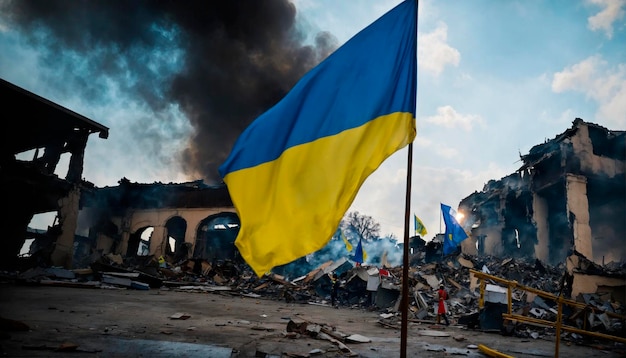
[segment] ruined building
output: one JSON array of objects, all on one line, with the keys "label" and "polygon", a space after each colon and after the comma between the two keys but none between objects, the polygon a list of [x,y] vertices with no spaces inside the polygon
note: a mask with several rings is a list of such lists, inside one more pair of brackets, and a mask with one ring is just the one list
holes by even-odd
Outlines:
[{"label": "ruined building", "polygon": [[465,215],[464,227],[472,236],[461,243],[462,252],[470,254],[537,259],[552,265],[562,263],[573,254],[583,257],[599,265],[623,261],[626,257],[626,131],[613,131],[577,118],[571,127],[553,139],[532,148],[527,155],[521,156],[522,165],[517,172],[501,179],[488,182],[481,192],[476,192],[465,198],[459,203],[459,211]]},{"label": "ruined building", "polygon": [[209,186],[204,184],[202,180],[193,182],[174,184],[145,184],[133,183],[123,178],[116,187],[98,188],[83,196],[82,207],[79,216],[80,226],[77,231],[77,237],[83,237],[82,254],[77,253],[76,259],[87,258],[92,250],[105,254],[112,253],[128,258],[144,256],[162,257],[173,263],[189,259],[200,259],[210,262],[223,259],[235,260],[239,257],[234,242],[239,230],[239,220],[225,185]]},{"label": "ruined building", "polygon": [[[39,239],[50,242],[48,256],[51,264],[61,266],[71,266],[74,238],[81,195],[85,192],[93,189],[93,185],[82,178],[84,153],[89,135],[96,133],[102,138],[108,138],[108,128],[93,121],[1,79],[0,80],[0,93],[5,109],[5,130],[0,132],[0,192],[5,204],[5,213],[0,216],[0,226],[3,230],[2,241],[4,247],[0,251],[0,266],[5,267],[13,266],[28,235],[28,225],[35,214],[57,211],[57,224],[50,228],[47,233],[40,235]],[[65,178],[60,178],[54,173],[62,156],[69,156],[69,165]],[[18,159],[19,155],[29,155],[24,159]]]},{"label": "ruined building", "polygon": [[[149,256],[164,257],[174,260],[185,258],[200,258],[210,261],[220,258],[232,259],[237,257],[234,241],[239,228],[239,221],[225,185],[207,186],[201,181],[176,184],[136,184],[123,178],[116,187],[98,188],[82,178],[85,148],[89,134],[98,133],[101,138],[108,138],[108,128],[6,81],[0,79],[0,94],[8,108],[5,112],[17,117],[10,118],[11,128],[1,133],[0,186],[9,210],[0,223],[4,229],[3,248],[0,252],[0,267],[15,268],[22,264],[19,255],[25,242],[32,238],[30,254],[39,260],[26,265],[49,265],[69,268],[88,267],[93,252],[118,254],[124,257]],[[56,213],[55,224],[44,232],[34,232],[27,227],[35,214]],[[66,178],[60,178],[55,172],[63,156],[70,156]]]},{"label": "ruined building", "polygon": [[[114,254],[124,258],[161,257],[173,263],[188,259],[206,260],[237,259],[238,255],[234,242],[239,229],[239,220],[225,185],[209,186],[202,182],[137,184],[123,178],[116,187],[98,188],[82,178],[84,152],[89,134],[98,133],[101,138],[108,138],[108,128],[0,79],[2,97],[10,108],[6,112],[19,118],[11,119],[12,129],[1,132],[0,187],[9,209],[2,219],[4,249],[0,251],[0,267],[14,267],[22,261],[17,258],[27,239],[35,239],[30,252],[44,264],[74,268],[90,266],[94,254]],[[532,148],[528,154],[521,157],[523,164],[517,172],[501,179],[489,181],[481,192],[475,192],[461,201],[458,208],[465,216],[464,226],[471,236],[460,245],[465,254],[537,259],[554,266],[579,256],[597,264],[622,261],[626,256],[626,136],[625,131],[613,131],[577,118],[571,127],[553,139]],[[57,221],[45,232],[33,232],[27,227],[34,215],[56,211]],[[62,179],[54,172],[62,156],[70,156],[67,175]]]}]

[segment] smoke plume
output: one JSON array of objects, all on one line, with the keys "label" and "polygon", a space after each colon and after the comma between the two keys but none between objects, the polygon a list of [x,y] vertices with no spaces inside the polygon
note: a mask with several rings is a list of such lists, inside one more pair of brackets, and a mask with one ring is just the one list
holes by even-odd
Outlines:
[{"label": "smoke plume", "polygon": [[318,63],[337,47],[337,41],[332,35],[322,32],[316,35],[315,44],[306,44],[306,31],[296,23],[296,7],[288,0],[248,1],[240,0],[218,1],[165,1],[155,0],[119,1],[10,0],[0,3],[1,16],[13,27],[21,30],[31,44],[41,49],[40,55],[55,69],[56,75],[47,81],[73,81],[84,100],[96,100],[107,93],[103,88],[115,88],[116,93],[137,96],[145,106],[146,113],[143,122],[128,126],[147,150],[159,151],[162,142],[174,139],[182,132],[168,115],[174,107],[183,114],[193,130],[178,153],[161,153],[162,161],[177,159],[187,177],[214,183],[221,181],[217,169],[227,156],[238,135],[253,120],[283,97],[303,74]]}]

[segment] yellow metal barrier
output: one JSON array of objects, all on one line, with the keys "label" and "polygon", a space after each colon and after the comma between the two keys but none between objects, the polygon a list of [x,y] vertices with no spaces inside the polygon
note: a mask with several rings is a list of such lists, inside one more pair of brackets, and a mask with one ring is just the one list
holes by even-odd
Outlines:
[{"label": "yellow metal barrier", "polygon": [[491,357],[502,358],[515,358],[512,356],[510,356],[493,349],[486,346],[482,344],[479,344],[478,347],[479,350],[486,355]]},{"label": "yellow metal barrier", "polygon": [[[479,307],[481,310],[484,306],[484,294],[486,284],[485,280],[491,280],[506,286],[508,295],[508,306],[507,313],[501,315],[505,321],[518,321],[545,327],[551,327],[556,329],[556,338],[555,357],[558,357],[560,340],[560,334],[562,330],[579,334],[592,336],[622,343],[626,343],[626,338],[601,333],[597,332],[593,332],[562,324],[562,311],[563,305],[571,306],[582,310],[585,315],[590,312],[597,313],[605,313],[610,316],[626,322],[626,317],[602,310],[594,306],[587,305],[582,303],[519,284],[515,281],[512,281],[471,269],[470,273],[481,280],[480,287]],[[555,301],[558,306],[556,322],[514,314],[512,312],[512,289],[515,288],[530,292],[547,299]],[[584,319],[585,325],[588,320]]]}]

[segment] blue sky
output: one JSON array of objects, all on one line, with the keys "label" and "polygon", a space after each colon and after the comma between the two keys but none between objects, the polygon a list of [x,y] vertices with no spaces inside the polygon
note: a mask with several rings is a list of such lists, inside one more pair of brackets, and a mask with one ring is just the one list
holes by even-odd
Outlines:
[{"label": "blue sky", "polygon": [[[28,8],[25,2],[0,1],[0,77],[110,127],[110,139],[90,137],[86,152],[84,177],[98,186],[114,186],[123,177],[140,183],[189,181],[211,176],[205,168],[218,166],[210,158],[225,158],[229,148],[226,140],[262,111],[272,99],[255,100],[263,91],[241,92],[264,81],[281,90],[304,72],[290,60],[300,55],[316,62],[397,4],[398,0],[295,0],[295,22],[282,21],[291,14],[282,7],[265,6],[255,27],[247,34],[261,42],[273,38],[268,34],[288,27],[301,33],[297,47],[287,38],[279,47],[271,40],[261,46],[242,46],[256,68],[240,66],[233,72],[221,71],[242,57],[241,47],[228,47],[224,38],[202,32],[202,23],[175,21],[133,9],[122,13],[103,7],[92,13],[77,10],[79,3],[62,2],[61,11]],[[509,175],[520,167],[519,155],[565,131],[577,117],[613,130],[626,130],[626,0],[486,1],[420,0],[418,20],[418,60],[417,137],[414,143],[411,212],[421,218],[428,230],[427,240],[442,230],[440,202],[456,208],[460,201],[490,181]],[[351,209],[370,216],[381,224],[381,234],[403,239],[407,150],[402,150],[390,157],[363,185]],[[16,21],[10,16],[23,6],[34,15]],[[231,91],[227,89],[237,72],[248,81]],[[284,83],[265,76],[269,70],[284,71]],[[261,61],[262,50],[272,51],[272,61]],[[173,18],[188,20],[189,13],[179,10]],[[198,48],[215,55],[205,62]],[[248,102],[257,104],[252,111],[241,110]],[[207,79],[194,82],[200,70]],[[318,34],[326,34],[322,43],[315,41]],[[207,107],[192,105],[206,99]],[[314,51],[303,51],[308,43]],[[274,64],[290,63],[286,68]]]},{"label": "blue sky", "polygon": [[[461,200],[476,191],[480,191],[489,180],[501,178],[515,172],[521,165],[519,154],[527,154],[531,147],[553,138],[567,129],[576,117],[616,130],[626,130],[626,1],[425,1],[419,1],[418,29],[418,54],[417,137],[414,143],[411,204],[411,213],[421,218],[429,232],[427,239],[446,228],[440,220],[440,202],[456,208]],[[383,235],[391,231],[398,239],[403,237],[404,196],[407,152],[402,150],[390,158],[366,181],[351,209],[372,216],[381,223]],[[320,29],[337,28],[333,33],[343,42],[359,29],[401,1],[334,1],[302,0],[296,2],[302,16]],[[357,19],[353,27],[341,19]]]}]

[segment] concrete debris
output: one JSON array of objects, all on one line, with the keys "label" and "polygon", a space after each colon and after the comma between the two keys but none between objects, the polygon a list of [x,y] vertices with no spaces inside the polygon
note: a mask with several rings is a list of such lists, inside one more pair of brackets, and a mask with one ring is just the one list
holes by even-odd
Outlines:
[{"label": "concrete debris", "polygon": [[[273,273],[258,277],[245,265],[227,261],[210,263],[206,262],[186,261],[174,266],[169,263],[161,264],[154,257],[140,264],[126,261],[120,264],[104,255],[87,270],[68,270],[60,268],[33,268],[21,273],[4,273],[4,280],[11,279],[20,284],[42,284],[89,288],[156,289],[262,298],[307,304],[330,305],[331,282],[329,276],[330,268],[344,269],[338,273],[340,284],[337,308],[354,308],[380,312],[379,324],[391,328],[399,329],[401,325],[400,303],[402,282],[402,267],[380,268],[364,266],[346,267],[346,262],[327,262],[308,274],[292,280],[285,276]],[[456,258],[447,258],[439,262],[414,265],[409,268],[409,322],[430,324],[432,328],[441,327],[435,323],[436,290],[441,282],[451,296],[447,303],[451,324],[484,331],[500,330],[502,334],[535,339],[552,337],[555,333],[554,329],[527,324],[504,325],[501,315],[507,311],[507,290],[494,281],[485,284],[484,307],[479,309],[480,283],[470,272],[474,267],[482,267],[481,271],[538,290],[567,298],[569,270],[563,265],[553,267],[534,260],[508,258],[504,260],[490,257],[478,257],[463,254]],[[623,296],[604,287],[601,291],[582,293],[573,298],[584,306],[584,310],[563,312],[563,324],[619,337],[626,337]],[[286,326],[286,338],[308,337],[330,340],[343,352],[345,342],[366,342],[368,338],[339,333],[333,328],[318,323],[292,320]],[[539,319],[556,321],[556,303],[514,287],[511,291],[512,313]],[[588,337],[566,332],[561,334],[561,339],[578,342],[590,341]],[[594,275],[603,274],[602,268],[585,262],[576,268],[577,272],[584,272],[580,267],[592,268]],[[373,290],[371,283],[371,273],[378,273],[379,286]],[[612,269],[609,275],[625,277],[623,265],[620,273]],[[430,332],[446,333],[435,330],[421,330],[421,335]]]},{"label": "concrete debris", "polygon": [[346,337],[345,336],[345,341],[351,343],[368,343],[372,341],[371,338],[358,334],[352,334]]},{"label": "concrete debris", "polygon": [[191,317],[189,314],[181,312],[177,312],[169,317],[170,319],[175,320],[185,320]]}]

